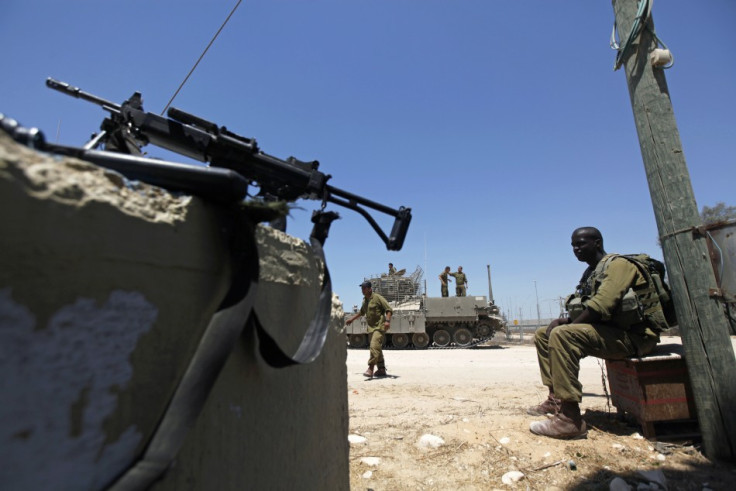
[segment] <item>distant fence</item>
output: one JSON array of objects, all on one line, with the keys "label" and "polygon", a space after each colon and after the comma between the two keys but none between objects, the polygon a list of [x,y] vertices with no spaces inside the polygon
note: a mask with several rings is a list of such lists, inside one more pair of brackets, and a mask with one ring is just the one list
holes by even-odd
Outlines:
[{"label": "distant fence", "polygon": [[538,320],[536,319],[530,319],[518,320],[518,324],[514,325],[514,320],[508,320],[507,325],[507,331],[512,334],[514,333],[518,334],[520,332],[527,333],[534,332],[538,328],[543,326],[547,326],[551,323],[554,318],[543,318]]}]

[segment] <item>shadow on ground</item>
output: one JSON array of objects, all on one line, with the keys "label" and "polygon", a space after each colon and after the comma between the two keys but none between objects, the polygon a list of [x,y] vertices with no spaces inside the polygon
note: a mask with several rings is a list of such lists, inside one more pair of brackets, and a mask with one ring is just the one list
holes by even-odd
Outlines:
[{"label": "shadow on ground", "polygon": [[629,436],[642,431],[640,427],[620,418],[615,411],[611,412],[600,410],[595,410],[587,409],[584,414],[585,421],[588,426],[603,432],[620,436]]},{"label": "shadow on ground", "polygon": [[[703,462],[693,457],[693,463],[685,470],[673,469],[663,465],[660,469],[666,488],[655,484],[658,479],[654,477],[648,478],[636,471],[631,471],[623,473],[616,473],[603,469],[596,472],[592,475],[573,484],[565,489],[575,491],[607,490],[611,489],[611,482],[617,478],[624,480],[631,489],[636,490],[640,485],[642,489],[667,489],[673,491],[701,491],[705,489],[719,490],[732,489],[734,474],[733,470],[726,465]],[[649,476],[656,475],[657,471],[647,471]]]}]

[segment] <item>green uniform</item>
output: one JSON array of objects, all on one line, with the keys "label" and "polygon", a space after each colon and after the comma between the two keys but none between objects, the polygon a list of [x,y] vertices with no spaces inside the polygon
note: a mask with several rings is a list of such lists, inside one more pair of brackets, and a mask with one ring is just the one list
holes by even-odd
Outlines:
[{"label": "green uniform", "polygon": [[[542,381],[560,400],[578,402],[582,401],[582,385],[578,380],[580,361],[585,355],[606,359],[621,359],[635,355],[640,356],[648,354],[659,341],[659,332],[667,326],[659,321],[661,310],[651,309],[653,315],[645,315],[640,322],[627,326],[623,319],[628,317],[622,310],[622,300],[629,289],[646,291],[649,286],[646,278],[633,263],[619,257],[609,261],[604,269],[588,267],[577,289],[587,307],[601,315],[601,324],[564,324],[553,329],[548,338],[545,326],[535,332],[535,340]],[[601,262],[611,259],[607,255]]]},{"label": "green uniform", "polygon": [[395,275],[397,271],[395,267],[394,266],[390,266],[389,269],[389,275]]},{"label": "green uniform", "polygon": [[455,278],[456,282],[456,296],[461,297],[466,296],[466,289],[467,277],[464,273],[460,272],[448,273]]},{"label": "green uniform", "polygon": [[360,311],[361,315],[365,316],[367,324],[367,328],[370,338],[370,356],[368,364],[372,366],[376,366],[380,369],[385,367],[385,363],[382,351],[385,338],[385,329],[384,324],[386,320],[386,313],[393,312],[385,298],[379,294],[372,292],[370,298],[364,298]]},{"label": "green uniform", "polygon": [[443,297],[447,297],[449,296],[448,283],[448,273],[443,272],[443,273],[439,274],[442,281],[441,286],[441,296]]}]

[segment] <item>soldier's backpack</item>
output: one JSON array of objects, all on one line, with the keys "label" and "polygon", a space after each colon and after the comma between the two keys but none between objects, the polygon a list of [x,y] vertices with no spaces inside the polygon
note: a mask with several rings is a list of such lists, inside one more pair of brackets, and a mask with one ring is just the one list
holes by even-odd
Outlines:
[{"label": "soldier's backpack", "polygon": [[677,322],[672,294],[669,286],[665,280],[665,265],[660,261],[651,257],[646,254],[641,253],[639,254],[628,254],[624,255],[612,254],[608,262],[615,257],[621,257],[635,264],[639,270],[644,276],[649,284],[648,289],[641,292],[636,292],[638,299],[641,303],[645,314],[647,310],[647,293],[654,298],[657,298],[668,327],[677,326]]}]

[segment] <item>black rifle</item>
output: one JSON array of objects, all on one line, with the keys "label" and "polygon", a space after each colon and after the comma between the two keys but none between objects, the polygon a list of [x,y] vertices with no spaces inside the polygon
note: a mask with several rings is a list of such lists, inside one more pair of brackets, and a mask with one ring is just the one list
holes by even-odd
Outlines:
[{"label": "black rifle", "polygon": [[[211,122],[172,107],[167,112],[169,118],[144,111],[141,94],[137,91],[126,101],[119,105],[83,91],[66,83],[48,77],[46,85],[65,94],[97,104],[111,114],[101,122],[101,132],[81,148],[45,143],[42,133],[36,136],[36,145],[47,151],[74,156],[117,170],[128,177],[171,189],[188,192],[219,200],[243,200],[251,183],[259,187],[258,196],[267,201],[294,201],[300,198],[321,200],[324,205],[331,202],[358,212],[365,218],[390,250],[401,250],[411,219],[411,208],[394,209],[326,184],[331,176],[318,171],[319,161],[304,162],[292,157],[283,160],[260,151],[255,139],[241,136]],[[173,163],[144,157],[141,148],[148,143],[202,162],[210,163],[209,167]],[[374,219],[362,206],[370,208],[395,218],[390,234],[386,235]],[[19,135],[32,130],[15,129]],[[94,149],[104,144],[104,151]]]}]

